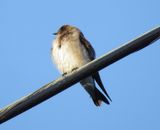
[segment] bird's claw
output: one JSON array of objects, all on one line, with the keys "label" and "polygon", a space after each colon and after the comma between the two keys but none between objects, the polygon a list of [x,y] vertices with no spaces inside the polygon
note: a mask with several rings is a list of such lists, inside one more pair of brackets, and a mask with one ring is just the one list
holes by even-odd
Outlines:
[{"label": "bird's claw", "polygon": [[72,72],[78,69],[78,67],[74,67],[76,68],[73,68],[71,72]]},{"label": "bird's claw", "polygon": [[67,74],[67,73],[63,73],[62,76],[68,75]]}]

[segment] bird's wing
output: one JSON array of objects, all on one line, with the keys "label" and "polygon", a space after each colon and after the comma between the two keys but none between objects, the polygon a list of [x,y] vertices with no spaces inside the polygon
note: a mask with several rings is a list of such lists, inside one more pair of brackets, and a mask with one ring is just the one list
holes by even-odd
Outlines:
[{"label": "bird's wing", "polygon": [[[88,42],[81,31],[80,36],[80,41],[82,44],[82,46],[83,44],[88,53],[90,60],[94,60],[95,58],[95,52],[93,48],[89,42],[89,40]],[[111,101],[112,101],[105,89],[101,80],[100,76],[98,72],[97,72],[92,75],[93,79],[95,79],[97,83],[105,94],[110,100]]]},{"label": "bird's wing", "polygon": [[108,98],[111,102],[112,101],[110,97],[105,89],[99,74],[99,72],[97,72],[92,75],[93,79],[95,79],[97,83],[105,94]]},{"label": "bird's wing", "polygon": [[94,60],[95,58],[95,52],[93,48],[89,42],[84,36],[82,32],[80,34],[80,41],[87,51],[89,56],[90,60]]}]

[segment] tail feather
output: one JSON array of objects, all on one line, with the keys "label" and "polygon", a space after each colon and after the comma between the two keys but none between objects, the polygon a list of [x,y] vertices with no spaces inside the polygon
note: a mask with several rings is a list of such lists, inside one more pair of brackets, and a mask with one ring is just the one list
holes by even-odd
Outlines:
[{"label": "tail feather", "polygon": [[112,101],[110,97],[104,87],[99,74],[97,71],[96,73],[91,76],[95,79],[97,83],[105,94],[108,98],[111,102]]},{"label": "tail feather", "polygon": [[94,94],[95,92],[94,96],[91,96],[93,101],[96,106],[100,106],[102,102],[102,101],[106,103],[106,104],[110,104],[107,98],[95,87],[94,90]]},{"label": "tail feather", "polygon": [[100,106],[102,102],[102,101],[106,103],[106,104],[110,104],[108,99],[106,98],[108,97],[106,97],[97,89],[95,85],[94,80],[92,77],[87,77],[89,78],[86,78],[80,81],[80,82],[84,88],[89,94],[91,97],[93,101],[96,106]]}]

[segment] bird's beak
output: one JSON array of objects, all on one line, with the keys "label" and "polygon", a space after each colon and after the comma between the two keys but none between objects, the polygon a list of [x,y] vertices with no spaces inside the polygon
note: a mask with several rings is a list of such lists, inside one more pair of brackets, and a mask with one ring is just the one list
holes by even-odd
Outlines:
[{"label": "bird's beak", "polygon": [[53,33],[53,35],[57,35],[57,33]]}]

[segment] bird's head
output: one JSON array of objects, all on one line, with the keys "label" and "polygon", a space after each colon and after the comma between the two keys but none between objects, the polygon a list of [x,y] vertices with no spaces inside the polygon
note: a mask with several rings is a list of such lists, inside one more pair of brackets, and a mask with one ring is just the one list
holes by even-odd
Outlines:
[{"label": "bird's head", "polygon": [[53,34],[62,39],[65,38],[70,38],[74,39],[79,37],[80,31],[79,29],[73,26],[69,25],[64,25],[60,27],[56,33]]}]

